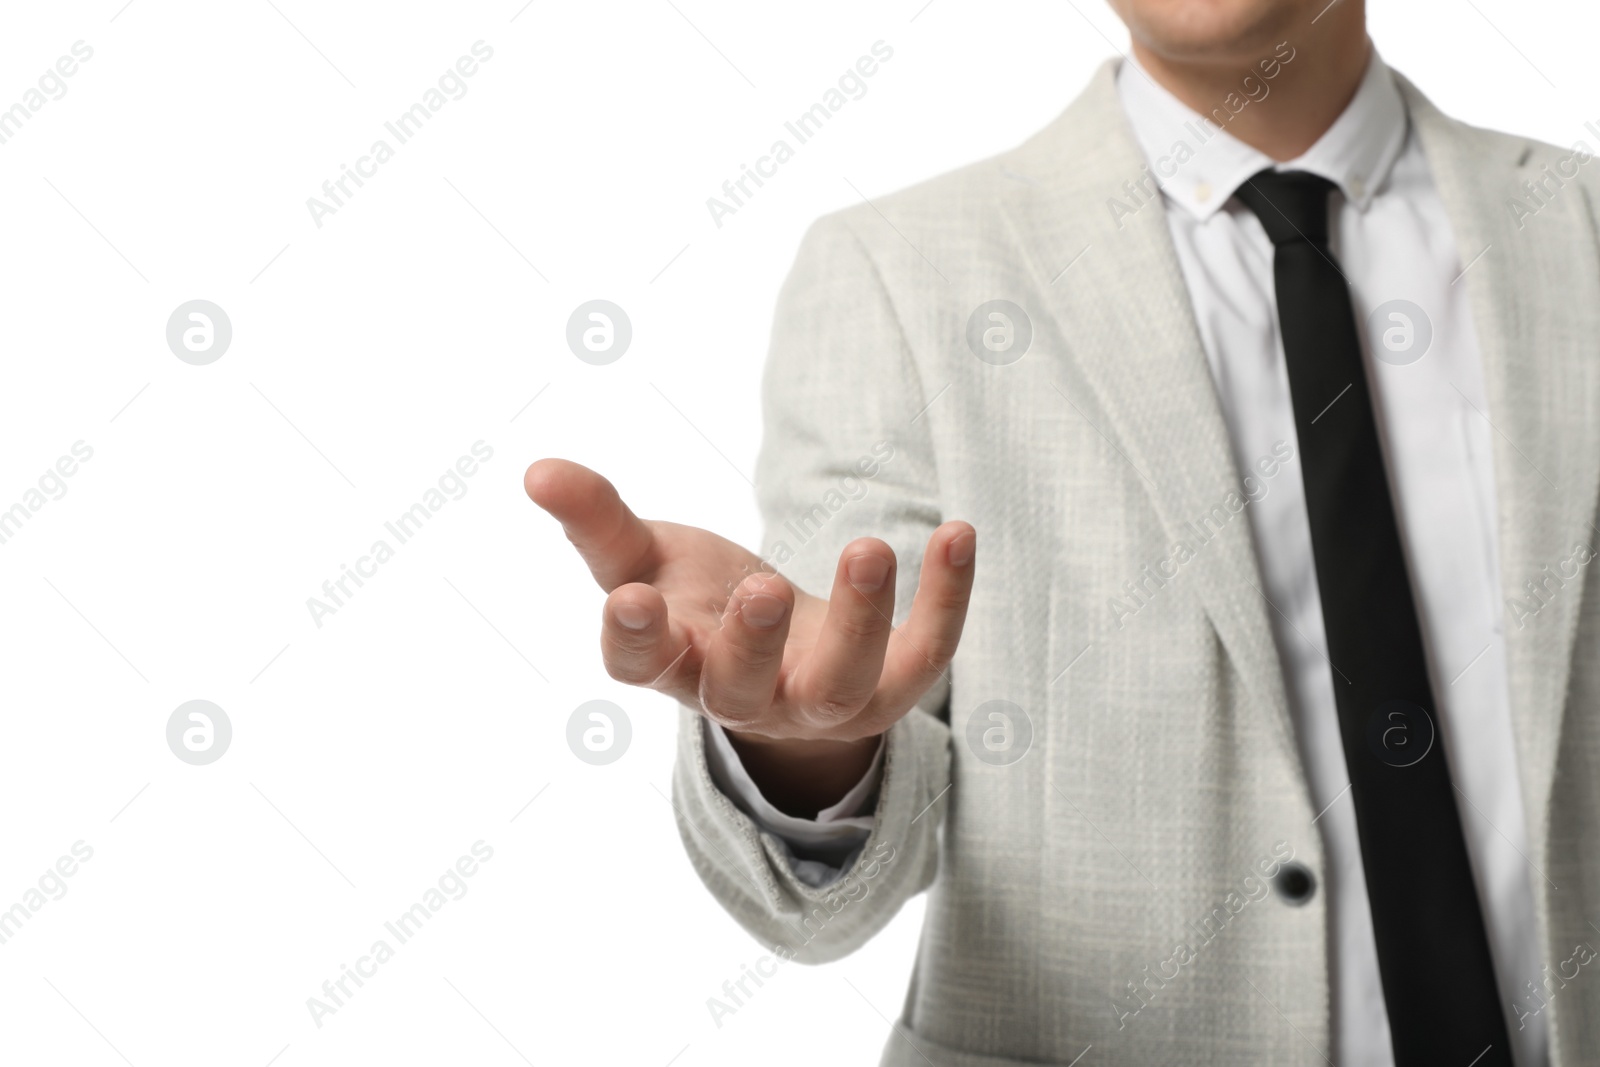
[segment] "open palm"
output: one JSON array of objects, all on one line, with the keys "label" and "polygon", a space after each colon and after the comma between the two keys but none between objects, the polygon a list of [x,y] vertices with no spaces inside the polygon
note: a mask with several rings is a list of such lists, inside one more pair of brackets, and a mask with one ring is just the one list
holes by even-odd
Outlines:
[{"label": "open palm", "polygon": [[947,522],[930,536],[912,609],[901,627],[893,627],[896,559],[891,547],[876,538],[858,538],[843,549],[827,600],[799,590],[746,549],[704,529],[635,517],[606,478],[574,462],[550,458],[533,463],[524,477],[529,497],[558,520],[607,596],[600,630],[603,659],[612,678],[672,695],[739,735],[757,740],[853,742],[878,736],[912,708],[944,672],[958,645],[972,586],[976,531],[965,522]]}]

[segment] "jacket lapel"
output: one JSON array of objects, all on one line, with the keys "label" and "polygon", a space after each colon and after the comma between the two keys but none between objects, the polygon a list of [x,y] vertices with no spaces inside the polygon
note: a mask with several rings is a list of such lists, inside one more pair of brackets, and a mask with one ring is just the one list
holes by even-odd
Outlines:
[{"label": "jacket lapel", "polygon": [[[1145,161],[1126,122],[1114,89],[1115,62],[1108,62],[1061,118],[1006,159],[1004,211],[1051,313],[1064,329],[1072,372],[1062,391],[1100,431],[1116,441],[1138,473],[1170,541],[1197,544],[1190,524],[1241,487],[1227,432],[1159,196],[1152,182],[1139,191]],[[1288,759],[1299,761],[1265,595],[1247,522],[1240,518],[1198,549],[1186,570],[1225,649],[1258,702],[1272,718]]]},{"label": "jacket lapel", "polygon": [[[1404,78],[1396,75],[1455,231],[1482,355],[1495,447],[1502,588],[1508,601],[1507,652],[1512,711],[1527,810],[1542,844],[1585,570],[1572,577],[1576,544],[1600,550],[1600,532],[1592,524],[1600,478],[1600,365],[1592,350],[1600,330],[1600,274],[1591,204],[1575,180],[1521,226],[1509,206],[1514,197],[1532,205],[1520,183],[1542,175],[1526,169],[1527,146],[1474,130],[1443,115]],[[1093,393],[1085,414],[1118,443],[1136,469],[1169,538],[1192,541],[1187,525],[1241,484],[1161,203],[1152,183],[1140,188],[1145,166],[1114,92],[1115,62],[1107,62],[1062,117],[1007,158],[1004,212],[1052,313],[1069,339],[1071,367]],[[1257,699],[1272,712],[1287,752],[1298,759],[1267,603],[1247,523],[1233,523],[1198,551],[1194,586],[1226,650]],[[1538,607],[1519,627],[1512,601]],[[1528,582],[1544,582],[1539,599],[1529,600]]]},{"label": "jacket lapel", "polygon": [[[1576,544],[1600,549],[1600,534],[1593,526],[1600,473],[1600,362],[1595,353],[1600,332],[1600,275],[1592,205],[1578,181],[1568,181],[1541,206],[1520,186],[1544,177],[1525,142],[1476,130],[1442,115],[1409,81],[1396,75],[1451,221],[1465,271],[1457,283],[1468,287],[1483,363],[1489,410],[1483,413],[1494,429],[1501,581],[1507,604],[1507,657],[1511,705],[1525,803],[1536,848],[1545,847],[1549,802],[1586,568],[1573,556]],[[1537,599],[1530,594],[1529,583],[1542,583]]]}]

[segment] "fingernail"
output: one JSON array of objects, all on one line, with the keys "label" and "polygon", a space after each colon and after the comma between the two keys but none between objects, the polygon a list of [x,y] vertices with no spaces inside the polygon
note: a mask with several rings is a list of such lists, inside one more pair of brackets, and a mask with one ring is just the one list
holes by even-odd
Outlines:
[{"label": "fingernail", "polygon": [[614,616],[620,625],[631,631],[642,631],[648,628],[652,620],[652,616],[646,609],[631,603],[623,602],[614,606],[613,611]]},{"label": "fingernail", "polygon": [[882,557],[875,555],[860,555],[846,562],[846,571],[849,582],[859,591],[868,594],[875,593],[881,588],[889,573],[890,563]]},{"label": "fingernail", "polygon": [[775,596],[764,593],[756,593],[743,598],[740,610],[741,615],[747,624],[756,629],[768,629],[778,624],[783,617],[787,609],[785,602]]},{"label": "fingernail", "polygon": [[968,531],[960,534],[950,542],[947,551],[947,557],[950,564],[955,567],[964,567],[972,561],[975,553],[975,533]]}]

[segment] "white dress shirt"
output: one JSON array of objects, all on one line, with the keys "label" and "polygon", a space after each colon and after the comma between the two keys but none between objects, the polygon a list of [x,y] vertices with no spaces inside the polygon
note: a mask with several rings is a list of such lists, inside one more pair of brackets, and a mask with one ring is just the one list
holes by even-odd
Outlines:
[{"label": "white dress shirt", "polygon": [[[1160,194],[1238,466],[1245,473],[1283,441],[1299,450],[1274,294],[1272,245],[1256,216],[1230,197],[1246,178],[1265,168],[1310,171],[1332,181],[1330,243],[1350,288],[1437,707],[1436,717],[1450,766],[1498,980],[1518,1067],[1542,1067],[1548,1062],[1545,1020],[1528,989],[1542,974],[1508,694],[1488,405],[1466,287],[1454,284],[1465,268],[1427,164],[1389,70],[1374,51],[1358,91],[1335,123],[1299,158],[1280,165],[1187,108],[1130,59],[1118,70],[1118,94]],[[1356,821],[1340,733],[1300,469],[1292,459],[1247,510],[1301,751],[1323,838],[1327,869],[1319,872],[1331,922],[1330,966],[1337,1062],[1346,1067],[1392,1067],[1393,1059]],[[720,729],[708,724],[708,759],[715,782],[761,825],[789,843],[805,881],[824,884],[866,838],[872,820],[858,814],[875,789],[878,766],[839,804],[810,821],[783,815],[762,798]],[[1269,93],[1246,107],[1274,107]]]}]

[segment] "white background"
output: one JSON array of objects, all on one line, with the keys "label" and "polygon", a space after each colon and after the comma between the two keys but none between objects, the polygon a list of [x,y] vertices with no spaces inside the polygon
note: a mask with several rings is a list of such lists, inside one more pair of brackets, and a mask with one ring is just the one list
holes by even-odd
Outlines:
[{"label": "white background", "polygon": [[[94,854],[0,949],[0,1063],[94,1065],[422,1063],[874,1064],[906,991],[922,902],[851,959],[820,969],[789,966],[718,1028],[705,1002],[763,952],[705,894],[684,858],[668,799],[675,709],[605,677],[595,641],[601,598],[558,531],[521,493],[528,461],[561,454],[606,472],[641,514],[706,526],[755,546],[759,530],[748,479],[759,436],[757,388],[774,294],[810,219],[1012,146],[1053,118],[1127,35],[1103,4],[975,1],[769,3],[685,0],[608,3],[311,4],[303,0],[102,0],[7,6],[0,41],[0,108],[10,107],[79,39],[94,55],[1,149],[0,510],[15,504],[80,439],[94,456],[0,548],[4,660],[0,757],[0,910],[18,902],[77,840]],[[1387,59],[1458,117],[1568,145],[1600,121],[1599,14],[1577,1],[1413,0],[1377,4],[1371,32]],[[719,230],[704,204],[881,39],[895,51],[856,99]],[[432,486],[479,439],[495,452],[454,500],[319,629],[305,604]],[[320,229],[305,204],[357,157],[479,39],[494,57]],[[319,1029],[305,1002],[358,957],[477,840],[494,858]],[[564,344],[567,316],[593,297],[625,307],[635,334],[626,356],[605,368],[580,363]],[[582,764],[564,742],[572,709],[595,697],[619,702],[633,722],[633,746],[609,767]],[[179,362],[165,344],[167,316],[196,297],[217,302],[232,319],[232,347],[208,367]],[[225,708],[235,736],[217,763],[190,767],[167,749],[165,723],[178,704],[199,697]]]}]

